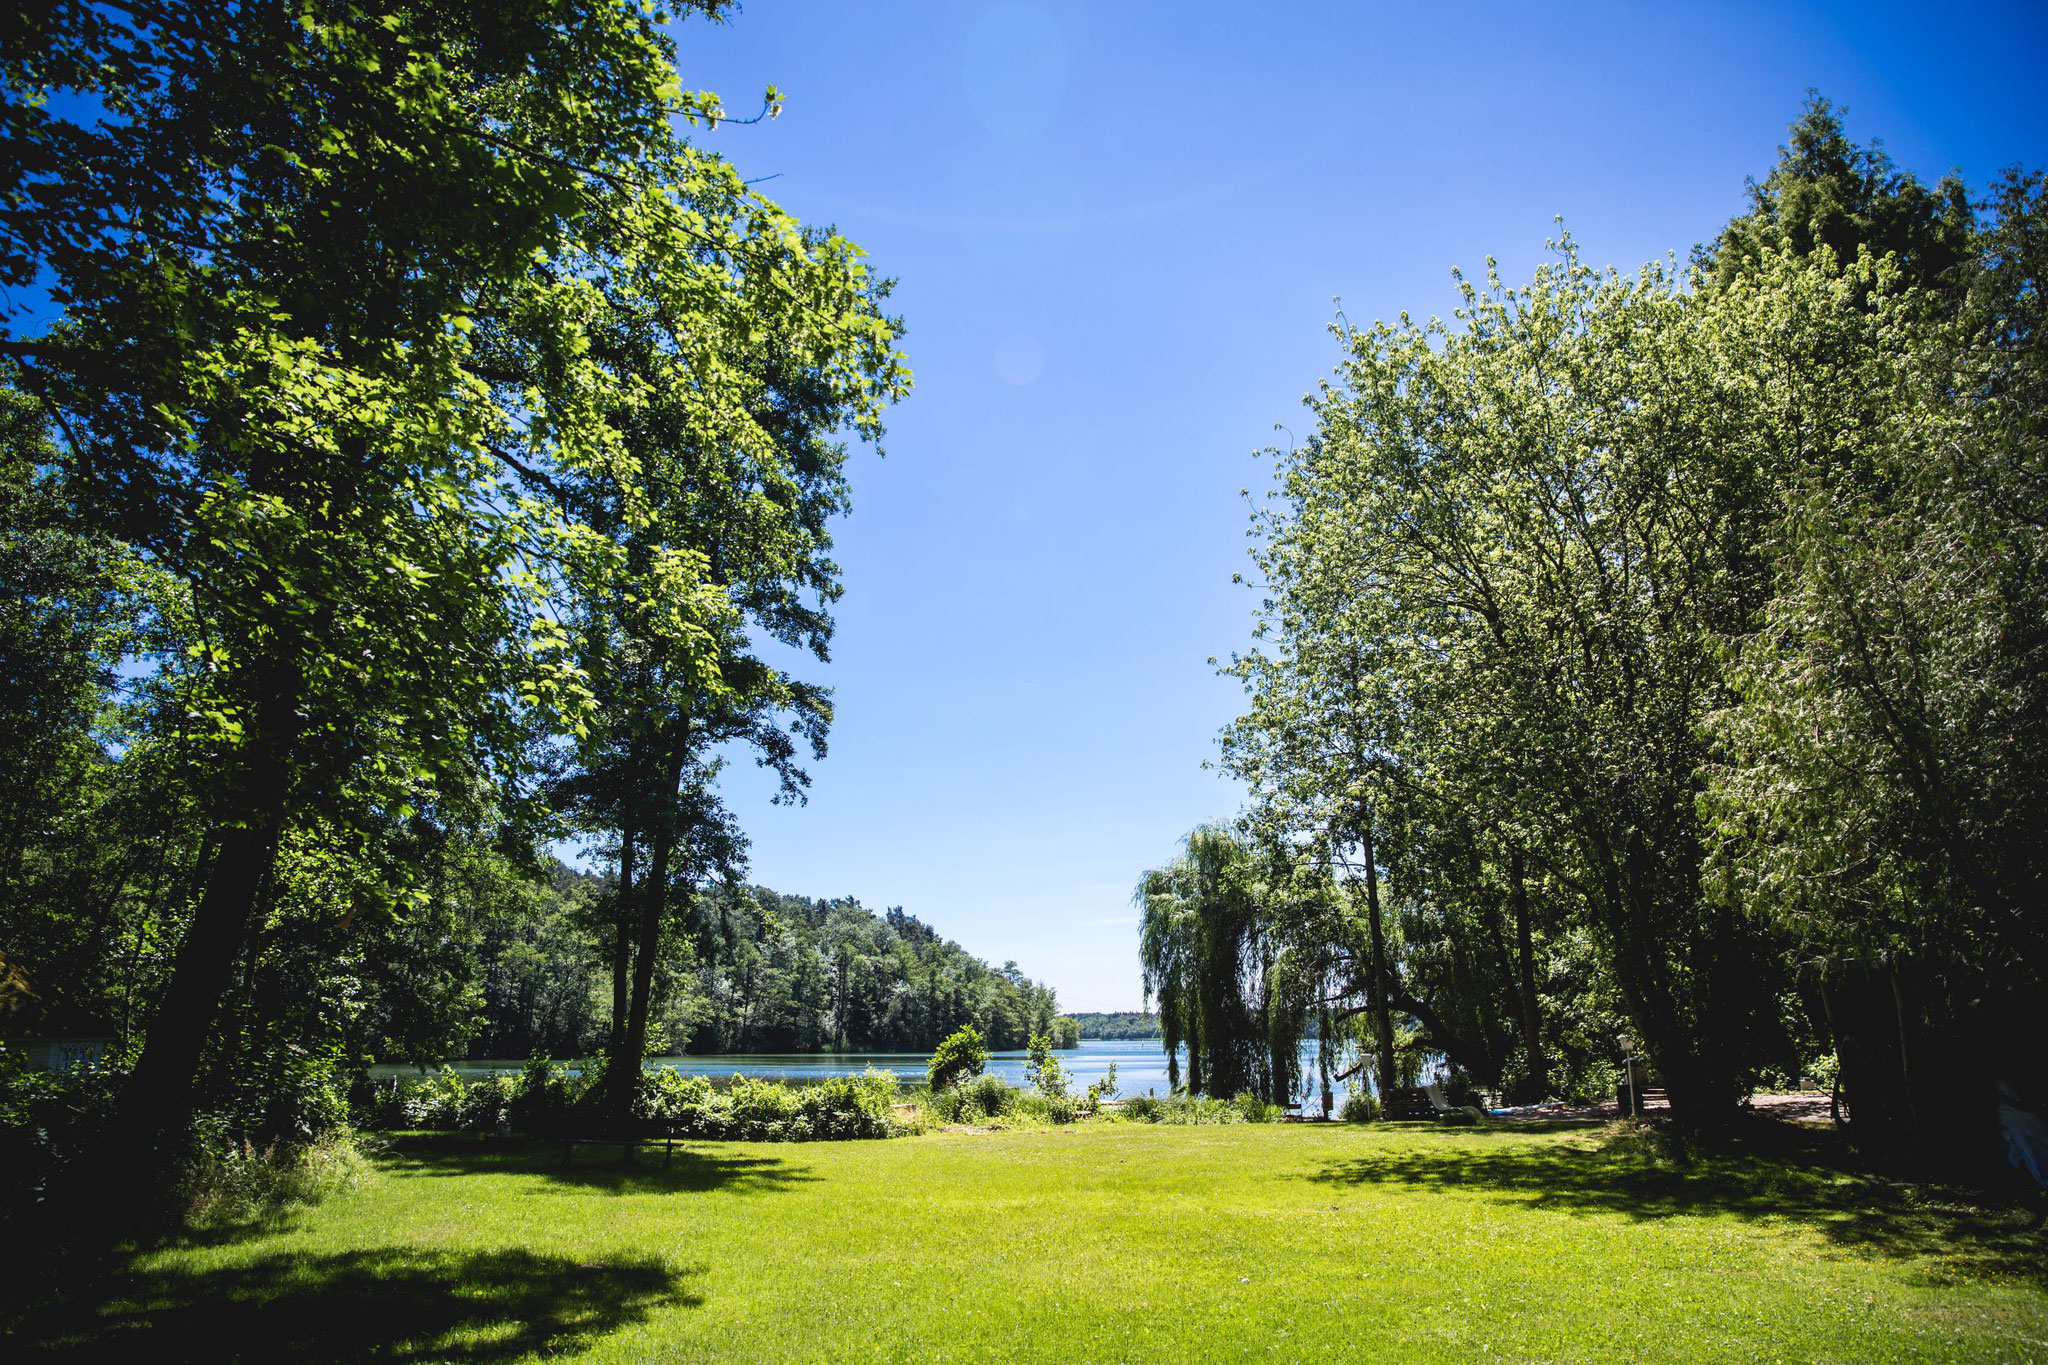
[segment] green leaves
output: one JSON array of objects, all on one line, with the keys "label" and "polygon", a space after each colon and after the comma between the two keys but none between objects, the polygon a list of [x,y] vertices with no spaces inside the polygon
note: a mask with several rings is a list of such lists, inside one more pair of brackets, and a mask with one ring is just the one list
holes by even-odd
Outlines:
[{"label": "green leaves", "polygon": [[[856,249],[749,194],[732,167],[680,140],[677,115],[721,116],[714,96],[681,96],[669,37],[646,11],[607,3],[400,5],[367,18],[348,5],[306,0],[287,12],[182,5],[137,12],[58,4],[0,58],[0,284],[51,281],[65,321],[48,336],[14,348],[67,443],[51,458],[84,523],[181,585],[178,686],[161,699],[160,728],[190,755],[216,827],[267,831],[257,846],[291,849],[298,834],[499,818],[528,799],[552,741],[624,741],[635,709],[689,737],[699,814],[722,739],[755,742],[795,796],[803,783],[785,718],[820,753],[830,706],[820,691],[761,664],[748,650],[753,630],[824,651],[837,584],[825,523],[845,505],[841,427],[871,436],[909,378]],[[225,981],[264,879],[250,866],[218,914],[205,980]],[[218,985],[181,998],[180,1037],[203,1039]],[[700,844],[731,849],[737,839],[713,820]]]}]

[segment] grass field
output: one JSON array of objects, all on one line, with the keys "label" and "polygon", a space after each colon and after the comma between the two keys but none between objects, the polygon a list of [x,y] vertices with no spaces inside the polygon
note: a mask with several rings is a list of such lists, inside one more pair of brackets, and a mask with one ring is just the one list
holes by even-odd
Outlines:
[{"label": "grass field", "polygon": [[839,1360],[1913,1361],[2048,1361],[2048,1261],[2022,1213],[1983,1213],[1924,1191],[1838,1173],[1789,1136],[1757,1151],[1683,1162],[1658,1157],[1643,1139],[1592,1130],[1512,1131],[1298,1125],[1163,1127],[1098,1122],[1058,1129],[811,1145],[695,1144],[664,1171],[657,1156],[626,1172],[605,1152],[560,1171],[560,1149],[491,1150],[443,1139],[397,1143],[359,1190],[300,1214],[290,1226],[149,1254],[91,1293],[46,1305],[15,1325],[25,1357],[88,1360],[826,1361]]}]

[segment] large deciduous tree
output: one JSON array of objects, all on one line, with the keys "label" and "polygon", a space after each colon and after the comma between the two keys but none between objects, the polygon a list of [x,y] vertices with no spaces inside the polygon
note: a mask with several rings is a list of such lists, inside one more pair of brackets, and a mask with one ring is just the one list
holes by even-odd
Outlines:
[{"label": "large deciduous tree", "polygon": [[[855,250],[834,235],[808,235],[681,135],[688,120],[716,120],[716,98],[682,92],[661,14],[601,0],[354,7],[309,0],[292,5],[29,6],[4,48],[0,273],[21,297],[46,289],[60,316],[37,334],[16,314],[0,343],[58,434],[54,464],[86,530],[118,541],[182,589],[184,743],[203,765],[201,885],[123,1100],[125,1128],[163,1152],[181,1132],[208,1037],[294,831],[437,814],[479,778],[512,791],[541,729],[587,730],[592,701],[574,623],[586,605],[628,600],[669,681],[722,700],[760,672],[744,658],[755,562],[803,532],[763,463],[774,453],[775,388],[808,431],[864,420],[905,378]],[[682,710],[684,728],[714,736],[730,704]],[[668,744],[668,770],[693,756]]]}]

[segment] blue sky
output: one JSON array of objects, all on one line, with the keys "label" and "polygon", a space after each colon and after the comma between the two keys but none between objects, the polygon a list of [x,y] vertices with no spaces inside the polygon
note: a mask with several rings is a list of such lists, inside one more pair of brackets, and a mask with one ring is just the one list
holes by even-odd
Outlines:
[{"label": "blue sky", "polygon": [[1452,266],[1528,275],[1561,214],[1591,261],[1624,266],[1688,249],[1743,206],[1744,177],[1766,173],[1809,85],[1848,108],[1850,128],[1929,180],[1955,166],[1976,186],[2012,162],[2048,166],[2048,7],[2036,5],[1428,5],[754,2],[720,27],[693,21],[680,30],[685,80],[747,113],[771,81],[788,99],[779,121],[714,133],[710,141],[804,221],[836,224],[894,278],[917,388],[894,415],[886,455],[854,458],[855,510],[838,537],[847,586],[833,664],[806,671],[837,688],[838,721],[806,807],[776,809],[751,769],[731,772],[726,788],[753,842],[752,879],[782,891],[902,906],[977,953],[1052,983],[1069,1009],[1137,1008],[1141,998],[1130,887],[1196,823],[1234,813],[1239,792],[1204,764],[1239,694],[1206,663],[1246,641],[1253,601],[1230,577],[1244,565],[1246,502],[1276,422],[1301,429],[1300,399],[1333,364],[1333,295],[1353,319],[1450,311]]}]

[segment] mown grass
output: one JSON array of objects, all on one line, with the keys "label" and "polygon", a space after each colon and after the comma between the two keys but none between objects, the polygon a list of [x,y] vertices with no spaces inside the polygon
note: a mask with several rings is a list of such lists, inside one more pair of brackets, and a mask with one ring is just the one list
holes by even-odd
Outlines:
[{"label": "mown grass", "polygon": [[693,1144],[665,1170],[658,1155],[623,1170],[608,1151],[561,1170],[561,1149],[412,1138],[391,1148],[359,1191],[304,1212],[292,1226],[139,1256],[98,1284],[49,1299],[12,1324],[17,1358],[193,1360],[1164,1361],[1298,1358],[1395,1361],[2048,1361],[2048,1248],[2026,1218],[1836,1169],[1801,1137],[1691,1160],[1654,1144],[1593,1130],[1511,1131],[1304,1125],[1158,1126],[1097,1121],[1069,1127],[830,1144]]}]

